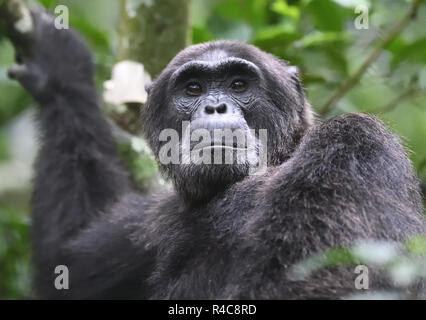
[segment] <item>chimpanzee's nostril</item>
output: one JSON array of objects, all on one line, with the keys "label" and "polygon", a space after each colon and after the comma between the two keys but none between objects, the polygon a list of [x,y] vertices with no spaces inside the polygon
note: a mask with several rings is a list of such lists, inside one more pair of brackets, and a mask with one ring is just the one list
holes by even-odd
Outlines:
[{"label": "chimpanzee's nostril", "polygon": [[224,113],[226,113],[227,109],[226,104],[223,104],[219,105],[216,109],[216,110],[219,114]]},{"label": "chimpanzee's nostril", "polygon": [[205,106],[204,111],[207,114],[211,115],[215,113],[216,112],[219,114],[225,114],[227,111],[227,106],[225,103],[221,103],[223,104],[212,106],[213,105],[209,105]]},{"label": "chimpanzee's nostril", "polygon": [[215,108],[211,106],[206,106],[205,108],[205,112],[208,114],[214,114],[215,110]]}]

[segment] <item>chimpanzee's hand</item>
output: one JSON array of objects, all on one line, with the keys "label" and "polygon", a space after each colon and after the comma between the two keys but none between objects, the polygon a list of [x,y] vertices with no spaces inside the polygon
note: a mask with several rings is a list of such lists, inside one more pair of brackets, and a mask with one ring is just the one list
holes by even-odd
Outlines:
[{"label": "chimpanzee's hand", "polygon": [[28,35],[20,37],[20,34],[12,30],[13,26],[9,26],[9,34],[16,50],[16,63],[9,70],[9,77],[18,80],[23,86],[34,98],[40,102],[48,101],[65,92],[78,92],[79,88],[87,88],[88,84],[92,85],[93,66],[90,52],[81,38],[75,31],[64,29],[56,29],[54,22],[54,18],[45,12],[41,11],[33,11],[31,13],[33,20],[34,30]]}]

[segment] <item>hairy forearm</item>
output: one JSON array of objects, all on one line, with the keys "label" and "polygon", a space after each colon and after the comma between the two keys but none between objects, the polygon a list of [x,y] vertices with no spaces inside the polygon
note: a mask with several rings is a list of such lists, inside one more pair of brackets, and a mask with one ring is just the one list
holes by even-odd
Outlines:
[{"label": "hairy forearm", "polygon": [[47,102],[41,103],[38,112],[38,117],[39,129],[42,135],[42,146],[49,149],[54,152],[57,151],[62,154],[75,154],[80,150],[88,150],[93,157],[98,153],[105,153],[115,155],[115,149],[109,126],[102,113],[98,105],[95,89],[88,89],[82,90],[78,90],[67,92],[59,92],[54,94],[54,98]]},{"label": "hairy forearm", "polygon": [[[60,215],[61,219],[56,226],[65,234],[73,232],[76,227],[84,225],[95,215],[118,197],[127,189],[127,180],[120,163],[109,127],[97,105],[95,94],[85,93],[71,97],[64,95],[58,95],[49,103],[40,107],[39,112],[39,122],[41,134],[41,148],[36,167],[36,172],[34,202],[34,212],[40,207],[43,216],[39,219],[47,220],[46,215]],[[69,222],[66,215],[70,215]]]}]

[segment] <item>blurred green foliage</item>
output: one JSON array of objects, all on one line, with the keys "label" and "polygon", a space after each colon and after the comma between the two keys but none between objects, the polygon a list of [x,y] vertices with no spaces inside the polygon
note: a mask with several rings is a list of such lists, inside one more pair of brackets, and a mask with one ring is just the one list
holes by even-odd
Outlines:
[{"label": "blurred green foliage", "polygon": [[[191,14],[193,43],[219,39],[236,39],[252,43],[298,67],[309,99],[318,111],[342,82],[353,74],[366,58],[374,46],[407,11],[410,4],[407,0],[239,0],[192,0]],[[425,103],[426,75],[426,4],[422,2],[416,18],[390,43],[362,77],[361,81],[336,104],[328,116],[333,116],[341,113],[359,111],[375,113],[402,137],[420,177],[426,182],[426,107]],[[28,245],[28,193],[27,188],[5,192],[0,174],[0,298],[21,298],[30,296],[29,282]],[[112,0],[33,0],[52,10],[59,4],[66,4],[70,10],[70,24],[83,35],[94,52],[97,66],[96,80],[100,90],[103,82],[109,78],[111,68],[114,63],[117,40],[116,25],[118,18],[118,1]],[[16,83],[7,79],[6,70],[13,62],[13,49],[0,33],[0,170],[2,164],[13,161],[11,157],[19,146],[10,144],[9,127],[12,120],[32,105],[31,99]],[[149,174],[153,164],[134,160],[133,151],[124,146],[121,151],[129,168],[137,178],[143,179]],[[354,23],[359,14],[355,13],[355,7],[361,4],[368,8],[369,29],[356,29]]]},{"label": "blurred green foliage", "polygon": [[402,244],[390,242],[365,240],[361,241],[349,248],[333,248],[319,253],[292,266],[289,275],[292,280],[306,280],[318,270],[340,266],[355,267],[360,265],[381,272],[379,273],[389,280],[393,287],[385,292],[369,290],[343,298],[356,299],[386,299],[390,298],[401,299],[426,299],[423,291],[416,292],[415,290],[408,295],[406,290],[415,287],[418,282],[426,279],[426,237],[420,236],[414,236],[409,238]]},{"label": "blurred green foliage", "polygon": [[30,258],[28,239],[28,232],[29,222],[26,213],[28,209],[22,210],[12,206],[2,205],[0,207],[0,276],[0,298],[7,298],[11,299],[26,298],[30,297],[30,270],[29,256]]},{"label": "blurred green foliage", "polygon": [[[157,164],[154,158],[149,156],[141,156],[141,152],[142,152],[145,145],[144,141],[141,138],[133,137],[129,143],[120,143],[118,150],[122,158],[124,164],[127,170],[131,172],[131,176],[133,184],[136,188],[142,192],[148,192],[153,187],[151,179],[155,174],[158,170]],[[143,144],[143,147],[139,147],[140,144]]]},{"label": "blurred green foliage", "polygon": [[[316,1],[302,0],[286,1],[282,0],[210,1],[193,0],[193,42],[200,42],[220,38],[231,38],[250,42],[267,51],[299,67],[309,100],[317,111],[327,101],[336,88],[356,70],[371,51],[377,40],[383,37],[389,30],[409,9],[409,1],[395,0],[378,1],[324,0]],[[361,80],[333,109],[330,116],[346,112],[360,111],[377,113],[390,127],[401,135],[408,148],[413,151],[410,155],[417,168],[426,156],[426,107],[424,103],[426,83],[426,6],[423,2],[418,11],[417,16],[384,50],[377,61],[371,66]],[[360,15],[355,13],[356,6],[362,4],[369,8],[369,29],[355,29],[354,21]],[[426,168],[422,168],[421,176],[426,180]],[[397,105],[393,107],[393,101],[400,101]],[[405,99],[397,99],[402,95]]]}]

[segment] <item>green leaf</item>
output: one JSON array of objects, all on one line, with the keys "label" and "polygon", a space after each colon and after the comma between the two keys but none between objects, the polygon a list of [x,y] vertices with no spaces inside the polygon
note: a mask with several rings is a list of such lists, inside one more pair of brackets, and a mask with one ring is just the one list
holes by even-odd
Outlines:
[{"label": "green leaf", "polygon": [[398,51],[400,52],[396,52],[392,61],[392,66],[394,66],[399,63],[403,61],[410,60],[416,61],[417,62],[426,63],[426,37],[425,37],[405,46]]},{"label": "green leaf", "polygon": [[96,50],[98,54],[100,51],[109,51],[109,41],[108,34],[98,28],[89,21],[83,18],[78,17],[74,15],[70,15],[70,25],[77,30],[83,34],[84,38],[88,41],[92,48]]},{"label": "green leaf", "polygon": [[39,0],[39,1],[43,6],[44,7],[48,9],[51,9],[57,6],[58,4],[58,0]]},{"label": "green leaf", "polygon": [[420,70],[418,78],[418,84],[421,89],[426,89],[426,67],[425,67]]},{"label": "green leaf", "polygon": [[215,9],[215,13],[223,18],[236,21],[237,20],[243,20],[245,16],[245,11],[242,7],[247,5],[239,1],[232,1],[226,0],[228,1],[222,1],[217,5]]},{"label": "green leaf", "polygon": [[401,51],[405,48],[406,44],[406,43],[403,37],[401,36],[397,36],[387,45],[386,49],[395,55],[400,54]]},{"label": "green leaf", "polygon": [[350,265],[357,264],[359,261],[349,249],[343,248],[336,248],[325,252],[324,257],[324,262],[323,266],[326,267],[331,267],[339,265]]},{"label": "green leaf", "polygon": [[344,265],[354,265],[359,263],[359,261],[352,253],[350,249],[342,248],[332,248],[324,252],[316,254],[291,266],[290,270],[288,275],[291,280],[296,281],[304,280],[315,272],[321,269]]},{"label": "green leaf", "polygon": [[286,1],[284,0],[278,0],[273,3],[272,8],[273,11],[283,16],[289,17],[295,20],[299,20],[300,15],[300,11],[298,7],[288,5]]},{"label": "green leaf", "polygon": [[349,39],[349,35],[347,33],[343,32],[320,32],[316,31],[309,34],[305,36],[300,40],[296,44],[299,45],[303,48],[307,48],[312,46],[316,46],[326,44],[337,42],[341,42],[346,40]]},{"label": "green leaf", "polygon": [[255,39],[256,41],[269,40],[274,40],[278,42],[278,39],[284,36],[285,37],[289,37],[288,40],[292,41],[292,38],[295,39],[294,36],[296,33],[296,29],[293,23],[284,23],[282,24],[276,25],[263,28],[258,30],[256,34]]},{"label": "green leaf", "polygon": [[425,255],[426,253],[426,237],[420,236],[416,236],[412,237],[407,241],[406,246],[408,251],[415,254]]},{"label": "green leaf", "polygon": [[195,44],[210,41],[215,39],[215,37],[205,28],[198,27],[194,26],[193,28],[192,26],[192,43]]},{"label": "green leaf", "polygon": [[253,34],[253,30],[251,26],[244,22],[237,22],[225,19],[221,17],[216,17],[209,21],[209,29],[213,35],[217,38],[226,39],[231,39],[249,42],[251,39]]},{"label": "green leaf", "polygon": [[305,9],[312,21],[315,27],[320,30],[325,31],[342,31],[344,21],[348,17],[353,13],[352,10],[342,7],[335,3],[330,0],[317,0],[315,1],[310,1]]},{"label": "green leaf", "polygon": [[9,155],[9,150],[8,141],[3,131],[0,131],[0,161],[4,161],[9,159],[10,153]]},{"label": "green leaf", "polygon": [[258,30],[255,35],[253,43],[261,49],[282,58],[287,59],[290,53],[288,49],[294,42],[300,38],[300,35],[297,31],[293,23],[290,22],[282,24],[273,26],[266,27]]}]

